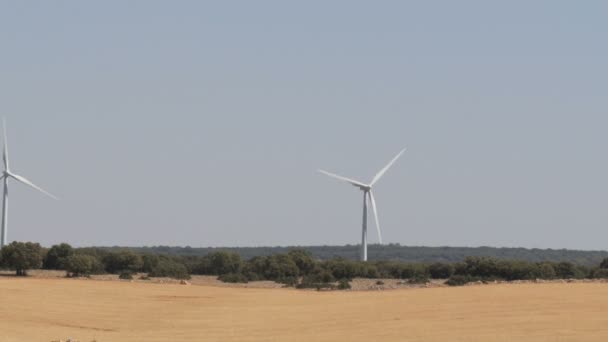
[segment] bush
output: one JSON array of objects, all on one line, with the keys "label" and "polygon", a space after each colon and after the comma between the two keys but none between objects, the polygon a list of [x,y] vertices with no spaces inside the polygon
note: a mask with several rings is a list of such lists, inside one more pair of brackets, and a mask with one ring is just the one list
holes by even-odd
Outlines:
[{"label": "bush", "polygon": [[348,279],[342,279],[338,281],[338,283],[337,288],[340,290],[344,290],[351,289],[351,286]]},{"label": "bush", "polygon": [[95,268],[95,264],[98,262],[96,258],[92,256],[75,254],[70,256],[66,258],[65,263],[65,268],[69,276],[71,277],[88,276],[93,273]]},{"label": "bush", "polygon": [[364,265],[365,263],[341,259],[334,259],[327,261],[324,265],[324,267],[329,270],[332,274],[334,278],[339,279],[347,279],[351,280],[356,277],[365,276],[366,269]]},{"label": "bush", "polygon": [[608,269],[608,258],[604,258],[600,264],[600,268],[604,269]]},{"label": "bush", "polygon": [[453,276],[449,278],[446,284],[450,286],[462,286],[470,282],[477,281],[480,279],[464,275],[453,275]]},{"label": "bush", "polygon": [[440,263],[433,263],[428,268],[431,278],[436,279],[447,279],[451,277],[454,273],[454,266],[450,264]]},{"label": "bush", "polygon": [[526,280],[535,278],[537,274],[537,269],[536,265],[527,262],[521,261],[503,261],[499,263],[500,273],[495,276],[509,280]]},{"label": "bush", "polygon": [[569,262],[559,262],[555,267],[555,272],[557,277],[561,279],[564,279],[577,278],[578,273],[575,265]]},{"label": "bush", "polygon": [[310,282],[319,283],[330,283],[335,281],[335,278],[332,273],[327,270],[317,267],[308,275],[304,277]]},{"label": "bush", "polygon": [[106,272],[115,274],[121,272],[128,271],[131,273],[133,273],[141,270],[143,265],[143,261],[141,256],[130,251],[122,251],[115,253],[110,253],[102,258],[103,262]]},{"label": "bush", "polygon": [[119,274],[119,279],[126,280],[131,280],[133,279],[133,275],[131,271],[124,271]]},{"label": "bush", "polygon": [[594,270],[592,274],[593,278],[600,279],[608,279],[608,268],[599,268],[599,269]]},{"label": "bush", "polygon": [[499,277],[503,275],[500,261],[494,258],[484,257],[467,257],[464,262],[465,266],[465,274],[474,277],[486,278],[495,277]]},{"label": "bush", "polygon": [[298,285],[299,281],[298,282],[298,277],[292,276],[287,276],[289,277],[284,277],[276,280],[277,283],[280,283],[285,285],[288,287],[294,287]]},{"label": "bush", "polygon": [[316,264],[313,258],[311,253],[305,250],[299,249],[289,250],[288,254],[289,258],[293,261],[299,270],[299,274],[304,275],[309,273],[315,268]]},{"label": "bush", "polygon": [[240,273],[227,273],[229,274],[224,274],[219,276],[218,279],[219,280],[225,283],[248,283],[248,280],[246,276]]},{"label": "bush", "polygon": [[266,258],[266,262],[264,275],[265,279],[272,280],[279,280],[291,277],[299,277],[299,269],[295,262],[287,255],[283,254],[276,254],[278,255],[273,255]]},{"label": "bush", "polygon": [[5,267],[16,271],[16,276],[27,276],[27,269],[37,269],[42,266],[43,252],[42,247],[37,243],[25,242],[27,243],[19,242],[12,242],[11,244],[4,246],[0,252],[2,262]]},{"label": "bush", "polygon": [[548,263],[544,262],[546,263],[541,263],[537,265],[537,277],[541,279],[553,279],[556,277],[556,273],[554,268],[552,264]]},{"label": "bush", "polygon": [[270,280],[285,283],[293,283],[292,278],[298,278],[300,270],[296,263],[289,255],[283,254],[278,254],[266,257],[256,257],[247,262],[244,268],[243,273],[251,280]]},{"label": "bush", "polygon": [[206,255],[195,267],[192,271],[197,274],[214,275],[219,275],[235,273],[241,273],[243,266],[243,262],[240,255],[231,252],[221,251]]},{"label": "bush", "polygon": [[168,277],[176,279],[189,279],[191,278],[186,267],[182,264],[171,260],[166,260],[159,259],[158,263],[148,272],[148,276],[153,277]]},{"label": "bush", "polygon": [[70,245],[66,243],[61,244],[52,246],[48,251],[44,260],[43,264],[43,268],[48,269],[64,270],[66,267],[66,261],[68,257],[74,254],[74,250]]},{"label": "bush", "polygon": [[417,274],[413,277],[408,279],[408,283],[411,284],[425,284],[429,282],[430,281],[428,277],[426,275],[422,274]]},{"label": "bush", "polygon": [[296,288],[301,289],[314,289],[318,290],[325,289],[334,289],[337,287],[333,284],[329,283],[314,283],[302,282],[296,286]]},{"label": "bush", "polygon": [[142,271],[146,273],[154,272],[153,271],[153,269],[157,267],[160,262],[161,257],[159,255],[149,254],[144,254],[142,257]]}]

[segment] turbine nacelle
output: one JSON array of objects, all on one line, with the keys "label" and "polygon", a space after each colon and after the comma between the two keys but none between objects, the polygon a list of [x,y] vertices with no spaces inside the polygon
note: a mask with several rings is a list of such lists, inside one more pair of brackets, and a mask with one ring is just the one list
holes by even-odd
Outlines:
[{"label": "turbine nacelle", "polygon": [[365,192],[368,192],[372,190],[372,187],[368,185],[369,186],[356,185],[356,187],[357,187],[361,190]]}]

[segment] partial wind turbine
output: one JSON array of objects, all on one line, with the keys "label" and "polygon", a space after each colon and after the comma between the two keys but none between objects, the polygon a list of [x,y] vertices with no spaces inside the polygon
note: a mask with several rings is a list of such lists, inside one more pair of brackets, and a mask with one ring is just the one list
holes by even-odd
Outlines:
[{"label": "partial wind turbine", "polygon": [[3,154],[4,170],[0,179],[3,180],[4,187],[3,198],[3,204],[2,219],[0,237],[0,248],[5,246],[7,243],[7,233],[8,225],[7,227],[8,213],[8,180],[11,178],[19,182],[29,186],[47,195],[54,199],[58,199],[58,198],[37,186],[25,178],[10,171],[9,164],[8,148],[6,128],[6,120],[3,120],[4,138],[4,147]]},{"label": "partial wind turbine", "polygon": [[388,170],[406,150],[403,149],[383,168],[377,173],[369,184],[367,184],[322,170],[317,170],[326,175],[351,184],[363,191],[363,211],[362,234],[361,252],[360,255],[362,261],[367,261],[367,225],[368,203],[368,198],[372,207],[378,235],[379,243],[382,244],[382,239],[378,216],[377,208],[375,198],[372,191],[374,185]]}]

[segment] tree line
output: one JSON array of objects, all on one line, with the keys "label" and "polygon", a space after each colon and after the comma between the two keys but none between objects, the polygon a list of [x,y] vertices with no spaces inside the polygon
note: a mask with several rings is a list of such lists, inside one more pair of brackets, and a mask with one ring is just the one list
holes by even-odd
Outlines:
[{"label": "tree line", "polygon": [[[475,247],[429,247],[405,246],[398,244],[388,244],[382,245],[370,244],[368,248],[368,255],[371,260],[387,260],[417,263],[431,263],[438,262],[451,263],[462,262],[467,257],[490,257],[507,260],[520,260],[532,262],[541,262],[545,261],[558,262],[566,261],[581,265],[592,266],[599,264],[604,258],[608,258],[608,251],[590,251],[558,249]],[[302,247],[298,246],[286,247],[232,247],[228,248],[206,247],[197,248],[191,247],[176,247],[166,246],[144,247],[131,247],[127,249],[144,254],[163,254],[179,256],[203,256],[220,251],[227,251],[239,254],[242,258],[247,260],[257,256],[268,256],[276,254],[284,254],[293,249],[302,249],[311,253],[315,259],[327,260],[338,258],[359,260],[360,245],[347,245],[345,246],[310,246]],[[115,251],[126,249],[123,247],[103,247],[108,250]]]},{"label": "tree line", "polygon": [[362,262],[338,257],[325,260],[314,257],[311,252],[303,249],[293,249],[280,253],[243,259],[240,254],[230,251],[215,251],[202,256],[143,253],[127,249],[85,248],[74,248],[64,243],[44,249],[39,243],[25,242],[13,242],[0,250],[0,267],[13,270],[20,276],[25,276],[30,269],[65,270],[68,277],[79,277],[100,274],[119,274],[121,279],[130,279],[139,272],[145,277],[169,277],[177,279],[189,279],[191,275],[212,275],[224,282],[246,283],[250,281],[267,280],[299,288],[332,288],[345,289],[350,287],[349,282],[355,278],[386,279],[400,279],[409,283],[425,283],[433,279],[447,279],[448,285],[462,285],[472,281],[554,279],[608,278],[608,258],[593,266],[582,265],[566,261],[549,261],[533,262],[522,260],[510,260],[481,256],[469,256],[458,262],[436,262],[428,263],[385,260]]}]

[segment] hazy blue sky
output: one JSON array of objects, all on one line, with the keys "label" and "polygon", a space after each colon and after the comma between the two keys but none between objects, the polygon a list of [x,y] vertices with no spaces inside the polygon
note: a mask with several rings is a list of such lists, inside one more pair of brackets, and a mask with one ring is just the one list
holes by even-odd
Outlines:
[{"label": "hazy blue sky", "polygon": [[[366,181],[404,146],[409,150],[377,185],[376,194],[385,241],[410,245],[495,246],[606,249],[608,245],[608,43],[608,3],[601,1],[346,1],[0,1],[0,115],[8,118],[12,168],[63,199],[57,203],[19,184],[12,183],[9,239],[39,241],[46,245],[63,241],[78,245],[159,245],[223,246],[357,244],[360,238],[361,197],[359,190],[316,173],[317,167]],[[378,241],[372,227],[370,241]]]}]

